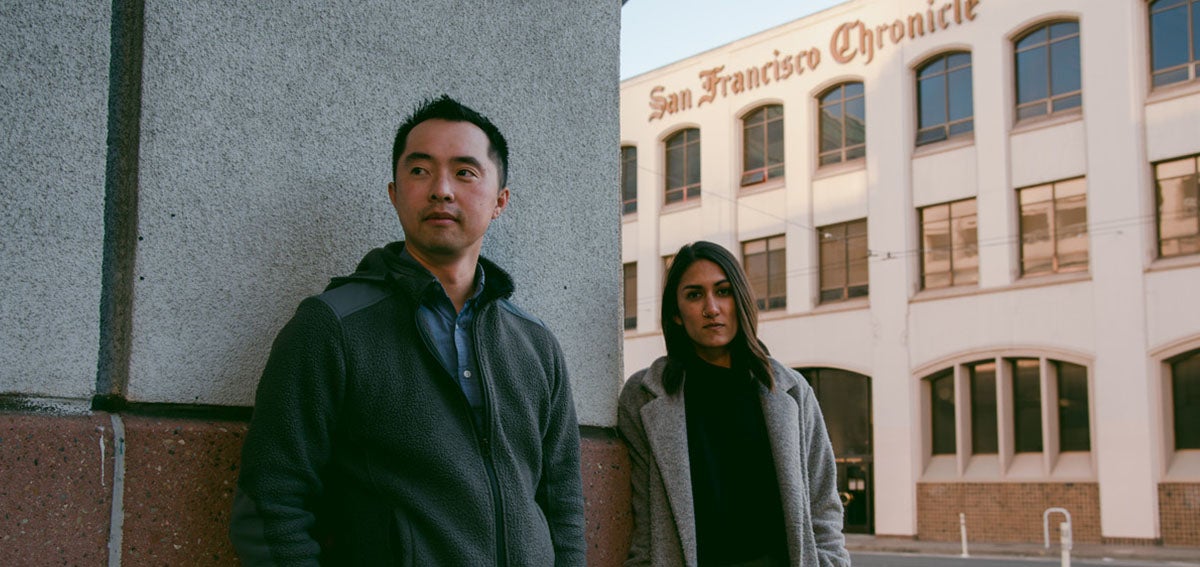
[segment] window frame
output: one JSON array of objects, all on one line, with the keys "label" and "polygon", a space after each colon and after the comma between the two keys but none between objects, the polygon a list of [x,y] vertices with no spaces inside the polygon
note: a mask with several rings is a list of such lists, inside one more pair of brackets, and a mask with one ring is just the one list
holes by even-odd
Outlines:
[{"label": "window frame", "polygon": [[[1200,20],[1200,0],[1152,0],[1147,2],[1148,52],[1151,90],[1195,81],[1200,78],[1200,30],[1197,25]],[[1185,35],[1184,48],[1186,54],[1184,62],[1164,67],[1160,69],[1155,66],[1156,51],[1155,14],[1179,8],[1184,8]],[[1181,78],[1172,78],[1170,75],[1184,71]],[[1179,2],[1175,5],[1162,7],[1156,5]],[[1159,83],[1161,77],[1166,78]]]},{"label": "window frame", "polygon": [[[1081,111],[1082,105],[1082,57],[1081,28],[1078,20],[1068,19],[1059,19],[1042,22],[1031,27],[1014,38],[1012,42],[1013,65],[1014,113],[1016,123]],[[1044,96],[1028,100],[1022,101],[1022,73],[1021,54],[1044,48],[1044,57],[1040,60],[1045,69]],[[1075,65],[1077,75],[1072,79],[1080,85],[1077,89],[1054,94],[1055,76],[1053,46],[1074,40],[1074,49],[1077,54]],[[1057,37],[1053,37],[1053,27],[1061,24],[1071,24],[1076,28],[1073,32]],[[1020,43],[1039,33],[1045,33],[1044,41],[1020,47]]]},{"label": "window frame", "polygon": [[623,295],[624,317],[624,331],[637,330],[638,318],[637,283],[637,262],[623,263]]},{"label": "window frame", "polygon": [[[1063,353],[1044,351],[1040,353],[1014,349],[1001,351],[985,358],[969,356],[930,365],[917,371],[925,394],[922,398],[926,467],[922,475],[926,481],[943,480],[1017,478],[1023,480],[1038,479],[1072,481],[1095,476],[1093,456],[1095,425],[1091,412],[1094,402],[1091,365]],[[1036,386],[1039,398],[1038,433],[1042,439],[1037,451],[1018,449],[1017,427],[1018,413],[1023,410],[1017,403],[1017,379],[1015,369],[1020,361],[1037,372]],[[979,416],[974,397],[974,369],[987,364],[994,372],[994,389],[988,390],[994,398],[995,422],[991,427],[997,437],[994,449],[979,446],[974,424],[989,415]],[[938,443],[939,423],[949,424],[948,416],[938,417],[937,387],[940,380],[952,378],[950,399],[946,404],[953,403],[955,432],[941,431],[942,436],[957,440],[954,452],[947,452],[946,439]],[[1084,447],[1068,446],[1060,406],[1067,397],[1084,402],[1084,407],[1075,410],[1082,426]],[[1072,375],[1083,392],[1062,392],[1057,384],[1065,373]]]},{"label": "window frame", "polygon": [[[1152,172],[1155,191],[1156,252],[1158,258],[1173,258],[1200,254],[1200,188],[1200,154],[1165,160],[1152,164]],[[1169,253],[1165,251],[1167,247],[1164,241],[1164,218],[1168,213],[1164,208],[1163,181],[1180,180],[1183,186],[1178,199],[1180,207],[1170,212],[1186,220],[1189,214],[1195,226],[1190,234],[1172,236],[1168,239],[1175,245],[1176,250]],[[1174,167],[1179,167],[1181,175],[1162,171]],[[1188,211],[1186,202],[1192,200],[1192,210]],[[1188,195],[1189,176],[1192,194]],[[1190,172],[1183,172],[1190,164]],[[1173,176],[1163,178],[1164,173]]]},{"label": "window frame", "polygon": [[[944,141],[973,133],[973,60],[971,51],[956,50],[942,53],[928,59],[915,69],[916,107],[916,119],[917,131],[915,137],[915,145],[919,147]],[[942,89],[944,122],[921,128],[924,109],[922,82],[935,80],[942,77]],[[951,119],[951,107],[952,93],[950,77],[954,73],[966,70],[967,76],[968,101],[971,110],[965,118]],[[966,63],[951,68],[951,58],[966,55]],[[942,64],[944,68],[922,77],[922,72],[937,64]],[[923,135],[933,134],[936,136],[923,139]]]},{"label": "window frame", "polygon": [[[940,289],[959,286],[977,285],[979,281],[978,230],[978,211],[976,197],[926,206],[917,209],[920,240],[920,251],[921,289]],[[942,219],[931,219],[927,213],[931,214],[942,208],[946,209],[944,222],[947,226],[947,247],[932,247],[928,245],[931,238],[926,229],[931,224],[944,221]],[[929,257],[932,251],[948,250],[948,267],[946,271],[934,272],[933,276],[943,276],[948,278],[948,283],[941,285],[929,285],[931,274],[928,269],[931,261]],[[975,239],[969,242],[958,243],[956,221],[971,224]],[[974,257],[974,269],[972,275],[959,274],[958,263],[972,256]],[[963,211],[970,202],[970,212]]]},{"label": "window frame", "polygon": [[621,145],[621,184],[622,206],[622,215],[629,215],[637,212],[637,147],[632,145]]},{"label": "window frame", "polygon": [[[701,196],[702,173],[701,168],[702,162],[700,129],[695,127],[687,127],[675,132],[663,140],[664,158],[664,187],[663,200],[664,206],[695,202],[699,200]],[[679,168],[682,174],[681,184],[677,186],[671,186],[672,152],[677,140],[682,140],[677,144],[680,149],[682,162]],[[696,180],[689,179],[688,171],[692,168],[688,157],[693,146],[696,160]],[[678,193],[678,198],[672,199]]]},{"label": "window frame", "polygon": [[[766,312],[786,309],[787,301],[786,235],[781,234],[742,242],[742,264],[752,291],[755,287],[755,270],[751,270],[751,260],[760,256],[765,256],[766,268],[765,280],[766,294],[761,295],[755,290],[754,294],[757,308],[761,312]],[[750,252],[748,248],[757,247],[761,244],[764,249],[760,252]],[[771,269],[776,258],[778,262],[775,270]],[[783,288],[778,290],[774,289],[776,282]]]},{"label": "window frame", "polygon": [[[1088,186],[1086,177],[1074,177],[1017,189],[1019,260],[1021,278],[1045,276],[1064,273],[1087,272],[1090,268],[1090,247],[1091,243],[1090,226],[1087,220],[1088,204]],[[1082,242],[1083,246],[1082,260],[1065,264],[1064,257],[1068,253],[1060,253],[1061,244],[1073,235],[1068,234],[1064,236],[1063,224],[1060,219],[1067,204],[1082,200],[1083,205],[1081,212],[1083,220]],[[1027,219],[1042,203],[1049,203],[1046,232],[1051,245],[1048,268],[1029,270],[1030,250],[1041,240],[1031,238],[1037,233],[1026,226]],[[1082,191],[1059,197],[1060,188],[1068,189],[1077,182],[1082,185]],[[1035,193],[1048,188],[1050,199],[1035,200]]]},{"label": "window frame", "polygon": [[[745,114],[742,119],[742,171],[739,186],[744,187],[762,184],[769,181],[783,179],[785,175],[785,143],[783,131],[784,125],[784,113],[782,104],[764,104]],[[750,160],[751,128],[761,128],[761,158],[762,166],[752,169],[746,168]],[[771,162],[772,145],[770,131],[774,124],[778,124],[779,132],[778,142],[779,146],[779,161]],[[777,111],[777,115],[771,116],[772,111]]]},{"label": "window frame", "polygon": [[[868,228],[866,219],[855,220],[818,227],[818,281],[819,303],[824,304],[869,297],[869,263],[870,252],[867,244]],[[826,261],[826,244],[835,245],[841,243],[840,263],[831,264]],[[860,283],[850,282],[851,270],[857,263],[862,265],[864,280]],[[861,241],[863,254],[860,259],[851,257],[851,238]],[[842,283],[835,288],[825,286],[826,276],[839,276]],[[861,233],[850,234],[850,229],[861,227]],[[827,273],[827,267],[839,269],[838,273]],[[837,298],[827,292],[839,291]]]},{"label": "window frame", "polygon": [[[816,147],[818,168],[831,166],[866,159],[866,147],[865,84],[861,81],[846,81],[832,86],[822,92],[816,97],[818,126]],[[845,109],[848,103],[861,100],[863,106],[862,117],[862,141],[853,145],[848,144],[847,113]],[[826,127],[825,108],[837,105],[841,116],[832,120],[840,124],[839,145],[835,148],[822,151],[822,142],[825,138]],[[855,87],[862,92],[849,96],[845,95],[847,87]],[[830,98],[835,94],[839,95],[836,100]]]}]

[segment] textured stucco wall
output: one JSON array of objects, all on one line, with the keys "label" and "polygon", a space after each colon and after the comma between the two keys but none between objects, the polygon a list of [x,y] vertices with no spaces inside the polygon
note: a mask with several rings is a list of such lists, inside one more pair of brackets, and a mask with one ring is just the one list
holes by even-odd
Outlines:
[{"label": "textured stucco wall", "polygon": [[447,92],[492,117],[510,140],[512,201],[485,241],[484,252],[514,274],[518,287],[516,300],[554,329],[566,351],[582,424],[613,425],[620,367],[617,174],[616,170],[619,2],[455,2],[313,1],[306,2],[206,3],[151,3],[146,6],[139,173],[138,238],[133,283],[132,346],[127,393],[131,401],[249,405],[272,338],[304,296],[320,291],[331,276],[347,273],[368,249],[401,236],[387,197],[391,140],[398,122],[420,98]]},{"label": "textured stucco wall", "polygon": [[7,0],[0,7],[0,171],[0,335],[0,393],[60,398],[90,398],[95,388],[98,350],[104,216],[110,5],[106,2]]}]

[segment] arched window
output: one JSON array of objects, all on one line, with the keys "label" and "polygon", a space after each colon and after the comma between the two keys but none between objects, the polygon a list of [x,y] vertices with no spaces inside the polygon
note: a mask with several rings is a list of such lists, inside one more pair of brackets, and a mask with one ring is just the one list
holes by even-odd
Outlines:
[{"label": "arched window", "polygon": [[622,198],[622,213],[625,214],[636,212],[637,208],[637,151],[636,147],[630,146],[621,146],[621,176]]},{"label": "arched window", "polygon": [[1173,404],[1173,425],[1176,450],[1191,449],[1200,449],[1200,349],[1196,349],[1168,360],[1171,374],[1171,388]]},{"label": "arched window", "polygon": [[783,110],[781,105],[770,105],[759,108],[743,118],[743,173],[741,179],[741,186],[757,184],[771,179],[782,178],[784,174]]},{"label": "arched window", "polygon": [[1015,56],[1017,107],[1017,121],[1057,113],[1081,107],[1080,35],[1079,24],[1074,21],[1061,21],[1046,24],[1036,28],[1020,37],[1015,43]]},{"label": "arched window", "polygon": [[839,163],[865,157],[865,98],[863,82],[848,82],[836,86],[826,91],[818,97],[820,117],[819,128],[819,151],[818,162],[820,166]]},{"label": "arched window", "polygon": [[939,56],[921,66],[917,71],[918,127],[916,142],[918,146],[944,140],[973,131],[973,101],[971,55],[965,52],[956,52]]},{"label": "arched window", "polygon": [[698,129],[690,128],[681,131],[668,138],[665,143],[666,159],[666,169],[665,204],[694,200],[700,198],[701,186],[700,133]]},{"label": "arched window", "polygon": [[1200,75],[1200,0],[1156,0],[1149,3],[1150,39],[1153,87],[1198,79]]}]

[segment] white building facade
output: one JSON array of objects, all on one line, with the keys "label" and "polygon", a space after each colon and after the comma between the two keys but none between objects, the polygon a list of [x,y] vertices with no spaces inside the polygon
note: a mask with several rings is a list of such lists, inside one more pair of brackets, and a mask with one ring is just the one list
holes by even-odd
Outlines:
[{"label": "white building facade", "polygon": [[1196,211],[1200,157],[1200,0],[855,0],[624,81],[621,86],[623,238],[626,291],[625,373],[629,375],[665,353],[659,322],[661,286],[669,256],[691,240],[714,240],[743,260],[760,302],[760,336],[778,361],[803,370],[818,392],[838,455],[848,530],[926,539],[957,539],[961,512],[974,538],[998,541],[1041,541],[1043,509],[1061,505],[1072,512],[1076,540],[1200,546],[1200,216]]}]

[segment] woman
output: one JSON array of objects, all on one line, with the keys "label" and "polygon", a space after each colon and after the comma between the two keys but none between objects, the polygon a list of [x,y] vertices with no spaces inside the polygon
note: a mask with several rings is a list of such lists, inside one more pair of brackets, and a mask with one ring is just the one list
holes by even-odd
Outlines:
[{"label": "woman", "polygon": [[799,374],[772,359],[756,336],[757,308],[741,266],[729,251],[715,244],[701,241],[681,247],[666,277],[660,317],[668,354],[629,378],[619,400],[619,428],[628,445],[632,468],[633,537],[626,565],[850,566],[841,531],[843,513],[836,487],[836,462],[813,391]]}]

